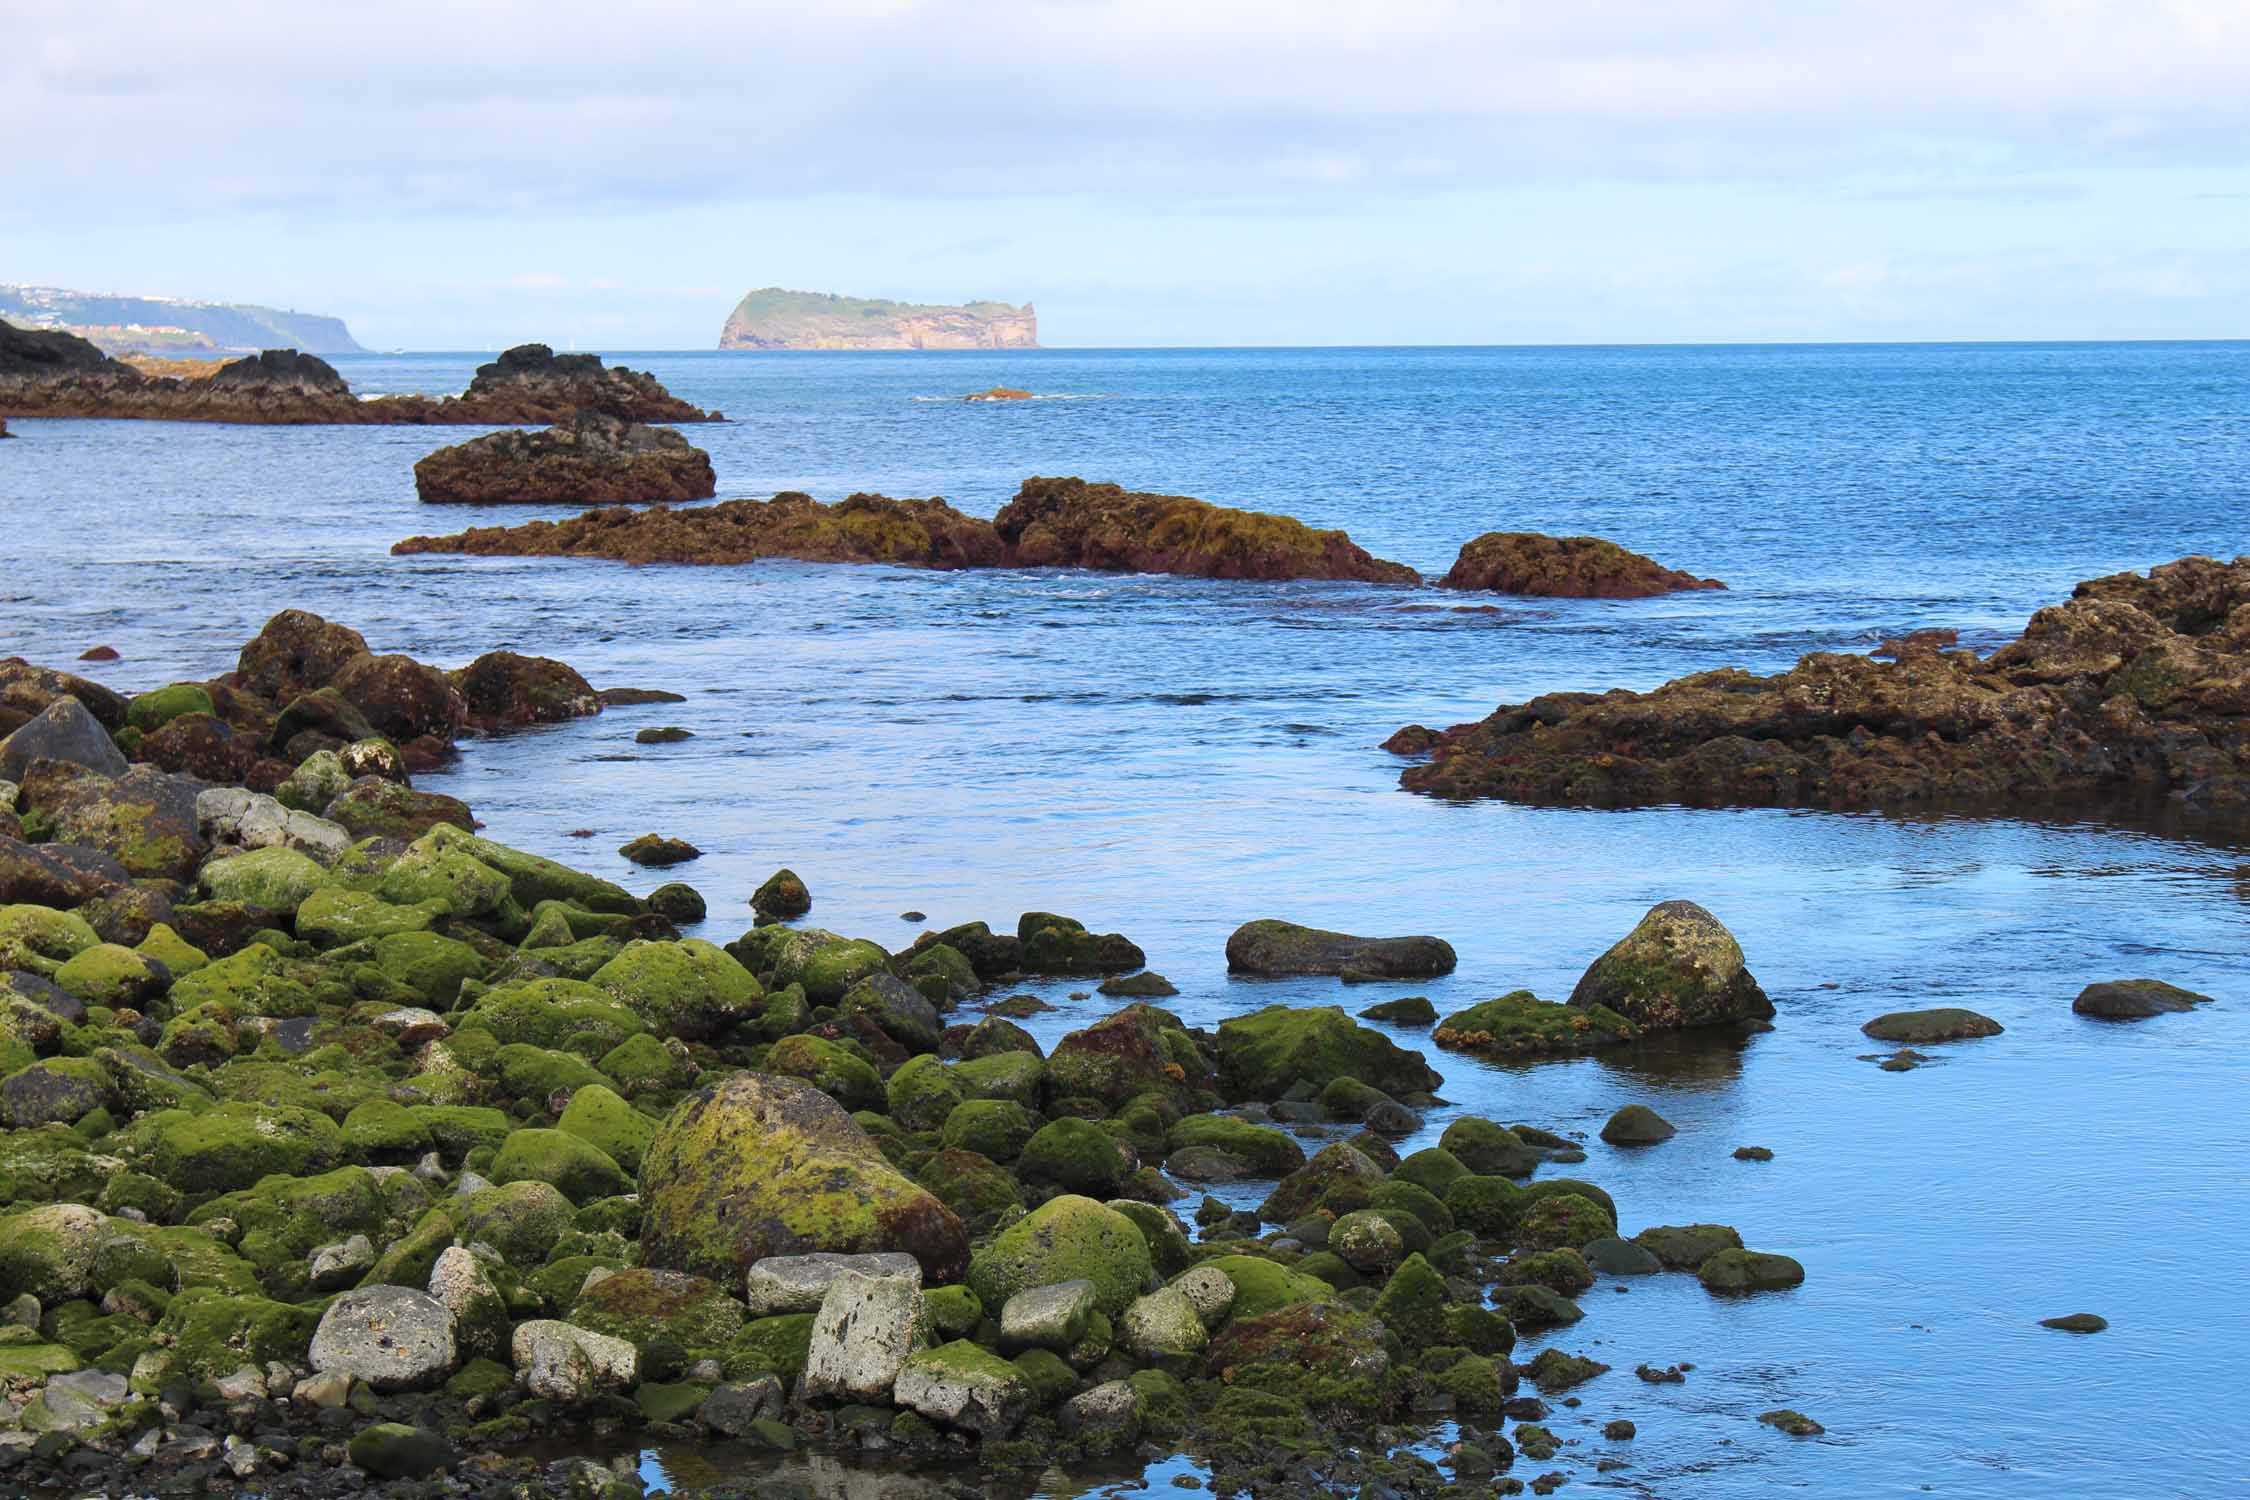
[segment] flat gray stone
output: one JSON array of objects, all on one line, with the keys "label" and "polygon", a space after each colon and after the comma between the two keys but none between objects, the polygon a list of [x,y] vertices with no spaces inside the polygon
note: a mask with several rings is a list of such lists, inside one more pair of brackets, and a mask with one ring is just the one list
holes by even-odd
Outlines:
[{"label": "flat gray stone", "polygon": [[375,1286],[344,1293],[328,1306],[312,1339],[309,1358],[315,1372],[345,1372],[381,1393],[434,1388],[451,1375],[458,1362],[452,1312],[427,1292],[396,1286]]},{"label": "flat gray stone", "polygon": [[752,1265],[747,1273],[745,1298],[751,1318],[819,1310],[830,1287],[846,1271],[869,1277],[906,1277],[919,1289],[922,1269],[913,1255],[899,1252],[852,1254],[817,1252],[811,1254],[765,1258]]},{"label": "flat gray stone", "polygon": [[873,1401],[888,1398],[908,1357],[925,1343],[922,1300],[918,1280],[905,1277],[869,1277],[847,1269],[833,1281],[817,1312],[800,1387],[803,1397]]}]

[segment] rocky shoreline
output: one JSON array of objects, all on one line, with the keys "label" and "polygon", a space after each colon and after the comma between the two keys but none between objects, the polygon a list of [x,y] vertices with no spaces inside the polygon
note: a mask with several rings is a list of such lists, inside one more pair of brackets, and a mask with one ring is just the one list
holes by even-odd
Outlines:
[{"label": "rocky shoreline", "polygon": [[[678,933],[707,903],[680,884],[644,896],[480,836],[466,807],[414,788],[412,771],[464,730],[593,712],[602,700],[562,663],[491,653],[456,674],[368,651],[356,632],[295,610],[276,617],[223,677],[125,697],[55,669],[0,664],[0,1047],[1,1474],[14,1486],[122,1493],[637,1496],[628,1470],[551,1449],[686,1439],[753,1453],[877,1454],[1029,1477],[1054,1464],[1194,1451],[1224,1490],[1424,1496],[1554,1489],[1561,1441],[1541,1420],[1609,1366],[1552,1344],[1518,1366],[1516,1333],[1575,1325],[1600,1281],[1673,1271],[1727,1297],[1795,1286],[1804,1270],[1720,1225],[1679,1225],[1552,1168],[1585,1159],[1572,1141],[1534,1126],[1458,1117],[1435,1145],[1400,1156],[1445,1082],[1426,1057],[1333,1007],[1272,1006],[1200,1029],[1137,996],[1173,993],[1130,938],[1048,912],[924,933],[904,948],[765,918],[812,902],[786,871],[757,893],[762,920],[722,946]],[[1563,1012],[1648,1033],[1762,1027],[1774,1011],[1715,917],[1669,902],[1592,964]],[[1384,979],[1446,973],[1454,954],[1436,937],[1357,938],[1264,918],[1244,925],[1224,957],[1238,971]],[[1075,975],[1128,1003],[1044,1049],[1010,1019],[1014,982]],[[245,778],[162,769],[153,747],[193,719],[257,736]],[[1203,1183],[1270,1183],[1258,1209],[1170,1208]],[[1670,1127],[1625,1110],[1605,1136],[1658,1140]],[[1439,1422],[1456,1424],[1442,1467],[1410,1450]],[[1407,1001],[1372,1008],[1413,1025]]]},{"label": "rocky shoreline", "polygon": [[539,425],[566,422],[582,409],[630,422],[692,422],[724,420],[670,395],[651,375],[619,366],[605,369],[594,354],[555,355],[546,345],[521,345],[478,368],[466,393],[438,398],[415,395],[361,398],[326,360],[292,350],[270,350],[223,364],[210,373],[187,378],[148,375],[71,334],[19,329],[0,321],[0,416],[164,420],[281,425]]},{"label": "rocky shoreline", "polygon": [[1406,789],[1447,797],[1500,797],[1529,802],[1617,807],[1665,803],[2030,811],[2154,805],[2234,819],[2250,812],[2250,559],[2193,558],[2078,583],[2069,601],[2037,611],[2019,639],[1986,657],[1950,647],[1950,632],[1886,643],[1875,658],[1815,652],[1786,673],[1763,677],[1731,668],[1682,678],[1649,692],[1550,693],[1441,732],[1409,725],[1386,744],[1397,753],[1430,757],[1401,774]]}]

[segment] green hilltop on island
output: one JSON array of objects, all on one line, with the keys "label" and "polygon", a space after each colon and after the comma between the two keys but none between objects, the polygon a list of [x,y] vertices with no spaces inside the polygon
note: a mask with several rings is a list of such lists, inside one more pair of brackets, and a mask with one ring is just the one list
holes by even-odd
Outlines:
[{"label": "green hilltop on island", "polygon": [[1036,315],[1030,303],[1019,308],[999,301],[974,301],[961,305],[927,305],[766,288],[746,294],[726,321],[717,346],[723,350],[869,350],[1038,348]]}]

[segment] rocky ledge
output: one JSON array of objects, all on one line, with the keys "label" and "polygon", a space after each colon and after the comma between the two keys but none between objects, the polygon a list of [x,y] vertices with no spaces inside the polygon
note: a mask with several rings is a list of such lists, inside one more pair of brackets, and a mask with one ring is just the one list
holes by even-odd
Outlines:
[{"label": "rocky ledge", "polygon": [[[1448,1468],[1481,1491],[1517,1492],[1502,1470],[1556,1456],[1543,1398],[1629,1408],[1636,1386],[1586,1385],[1608,1366],[1552,1344],[1598,1278],[1692,1271],[1714,1296],[1791,1287],[1805,1272],[1719,1224],[1621,1228],[1628,1208],[1591,1180],[1534,1173],[1587,1155],[1550,1131],[1453,1115],[1435,1144],[1401,1155],[1444,1081],[1422,1054],[1332,1008],[1273,1006],[1202,1029],[1147,1003],[1092,1017],[1044,1050],[996,998],[1018,977],[1131,973],[1146,963],[1135,943],[1049,911],[924,933],[902,950],[820,929],[763,923],[722,946],[677,932],[678,885],[645,896],[476,834],[461,820],[368,831],[331,806],[121,767],[124,744],[66,692],[6,742],[28,760],[1,793],[0,1019],[0,1477],[29,1493],[637,1497],[630,1473],[553,1453],[671,1441],[977,1463],[1015,1487],[1058,1464],[1193,1448],[1223,1494],[1438,1493],[1433,1467],[1393,1448],[1444,1427]],[[1591,970],[1574,1002],[1627,1007],[1651,1028],[1707,1023],[1763,1003],[1729,937],[1697,909],[1668,905],[1633,935]],[[370,660],[349,633],[291,611],[245,652],[233,685],[299,688]],[[1263,1182],[1262,1202],[1173,1213],[1184,1182]],[[121,839],[126,782],[172,819],[159,838]],[[144,725],[189,696],[176,686],[97,706]],[[28,666],[8,679],[21,693],[75,684]],[[1548,1337],[1536,1359],[1512,1360],[1519,1329]]]},{"label": "rocky ledge", "polygon": [[1188,497],[1129,492],[1114,484],[1089,484],[1080,478],[1031,478],[996,516],[993,525],[1008,549],[1010,566],[1060,566],[1119,572],[1170,573],[1229,579],[1327,579],[1410,585],[1421,580],[1412,568],[1373,557],[1341,530],[1315,529],[1287,516],[1221,507]]},{"label": "rocky ledge", "polygon": [[1733,669],[1695,674],[1648,692],[1552,693],[1440,733],[1412,725],[1391,738],[1389,749],[1432,757],[1402,774],[1407,789],[1446,796],[1612,806],[1673,802],[1855,808],[1947,807],[1973,811],[2102,810],[2152,802],[2231,817],[2250,812],[2250,557],[2227,564],[2193,556],[2140,574],[2124,573],[2079,583],[2068,602],[2037,611],[2018,640],[1987,657],[1910,641],[1886,643],[1896,661],[1815,652],[1786,673],[1764,677]]},{"label": "rocky ledge", "polygon": [[599,558],[637,563],[743,564],[769,559],[890,564],[941,569],[1003,566],[1006,554],[990,523],[955,510],[941,499],[901,500],[859,493],[831,506],[789,491],[768,501],[734,500],[692,510],[601,508],[561,522],[536,521],[513,527],[476,528],[449,537],[419,536],[395,544],[395,554],[441,553]]},{"label": "rocky ledge", "polygon": [[431,502],[597,504],[694,500],[711,497],[717,485],[709,456],[674,430],[629,422],[597,412],[580,411],[569,422],[539,431],[504,430],[439,450],[417,462],[414,471],[418,497]]},{"label": "rocky ledge", "polygon": [[191,378],[153,377],[106,355],[82,338],[60,332],[23,330],[0,321],[0,416],[145,419],[291,425],[509,425],[565,422],[582,409],[637,423],[722,420],[673,397],[651,375],[619,367],[605,369],[594,354],[555,355],[546,345],[521,345],[478,369],[465,394],[439,398],[411,395],[361,399],[327,361],[292,350],[271,350],[227,363],[207,375]]},{"label": "rocky ledge", "polygon": [[1463,546],[1452,568],[1438,582],[1440,587],[1531,596],[1622,599],[1645,598],[1678,591],[1724,589],[1726,584],[1669,568],[1607,540],[1594,537],[1556,537],[1527,532],[1489,532]]},{"label": "rocky ledge", "polygon": [[829,562],[876,562],[933,568],[1068,567],[1237,579],[1341,579],[1388,583],[1418,582],[1413,570],[1369,556],[1342,531],[1314,530],[1289,517],[1217,507],[1186,497],[1140,494],[1082,480],[1033,478],[991,523],[959,512],[940,499],[898,500],[861,493],[831,506],[794,491],[764,502],[741,500],[693,510],[599,510],[561,523],[535,522],[512,528],[482,528],[447,537],[414,537],[395,545],[393,552],[596,557],[635,562],[736,564],[776,558]]}]

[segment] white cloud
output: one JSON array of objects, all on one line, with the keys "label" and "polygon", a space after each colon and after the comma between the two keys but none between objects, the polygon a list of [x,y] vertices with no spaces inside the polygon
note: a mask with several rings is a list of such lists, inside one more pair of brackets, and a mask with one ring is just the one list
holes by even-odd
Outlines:
[{"label": "white cloud", "polygon": [[0,56],[0,131],[13,178],[4,215],[187,206],[462,212],[557,203],[722,201],[843,189],[903,194],[1092,192],[1198,194],[1452,186],[1584,176],[1781,178],[1977,162],[2015,168],[2138,160],[2236,161],[2250,120],[2250,7],[2237,0],[1897,0],[1888,4],[1504,0],[1033,0],[722,5],[660,0],[625,11],[586,0],[409,0],[360,7],[221,0],[186,6],[74,0],[5,7],[14,39]]}]

